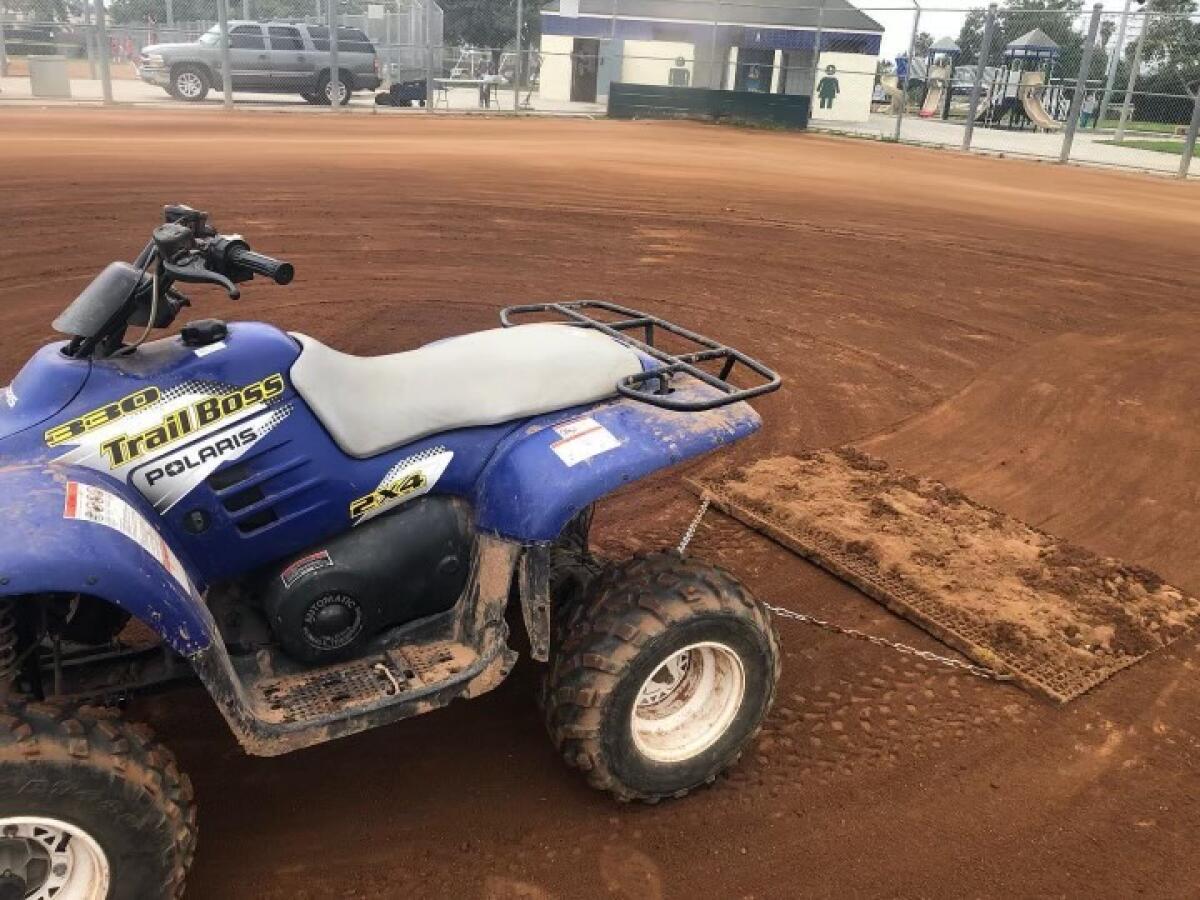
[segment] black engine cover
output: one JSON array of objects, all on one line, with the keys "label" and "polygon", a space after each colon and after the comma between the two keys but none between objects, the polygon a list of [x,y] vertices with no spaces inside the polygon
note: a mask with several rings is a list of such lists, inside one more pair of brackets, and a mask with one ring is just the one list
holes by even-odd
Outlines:
[{"label": "black engine cover", "polygon": [[308,550],[282,564],[266,588],[263,604],[274,634],[289,655],[305,663],[327,663],[357,655],[368,640],[384,628],[421,619],[452,608],[467,584],[474,536],[470,508],[463,500],[431,495],[416,500]]}]

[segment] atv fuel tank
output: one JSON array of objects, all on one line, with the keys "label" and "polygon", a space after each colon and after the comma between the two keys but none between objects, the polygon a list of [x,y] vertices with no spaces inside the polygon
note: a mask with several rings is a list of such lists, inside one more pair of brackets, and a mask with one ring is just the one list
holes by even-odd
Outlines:
[{"label": "atv fuel tank", "polygon": [[0,388],[0,440],[50,419],[66,407],[81,391],[90,373],[91,363],[87,360],[70,359],[61,352],[64,344],[56,343],[41,348],[23,367],[10,385]]}]

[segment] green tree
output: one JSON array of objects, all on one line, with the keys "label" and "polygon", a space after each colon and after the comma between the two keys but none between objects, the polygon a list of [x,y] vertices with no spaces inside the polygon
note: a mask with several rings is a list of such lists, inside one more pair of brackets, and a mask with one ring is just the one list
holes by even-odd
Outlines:
[{"label": "green tree", "polygon": [[1109,42],[1112,38],[1116,30],[1116,22],[1110,18],[1101,19],[1098,38],[1099,46],[1108,51]]},{"label": "green tree", "polygon": [[[440,3],[444,14],[444,39],[447,46],[469,45],[500,50],[515,42],[516,30],[516,0],[444,0]],[[523,7],[523,45],[529,47],[540,34],[540,7],[537,0],[525,0]]]},{"label": "green tree", "polygon": [[[1150,8],[1143,49],[1143,64],[1157,89],[1167,93],[1178,93],[1182,85],[1200,78],[1200,23],[1188,17],[1197,13],[1198,7],[1194,0],[1152,0],[1146,5]],[[1125,52],[1130,60],[1134,52],[1134,41]],[[1152,13],[1164,13],[1175,14],[1155,17]]]},{"label": "green tree", "polygon": [[914,58],[921,60],[925,58],[934,42],[934,39],[930,33],[922,31],[916,35],[913,45]]},{"label": "green tree", "polygon": [[[1062,48],[1065,56],[1083,45],[1083,35],[1075,26],[1081,19],[1082,0],[1007,0],[997,11],[996,28],[992,42],[992,53],[998,57],[1007,43],[1038,27]],[[957,42],[963,51],[962,59],[963,63],[977,63],[986,19],[986,9],[978,8],[970,11],[964,21]]]},{"label": "green tree", "polygon": [[[1055,79],[1070,79],[1076,76],[1081,62],[1088,24],[1081,0],[1006,0],[997,13],[988,65],[1000,65],[1005,46],[1035,28],[1040,29],[1060,47],[1060,53],[1055,70]],[[964,20],[957,42],[963,52],[960,58],[962,64],[978,64],[986,18],[986,9],[977,8],[970,11]],[[1097,78],[1106,70],[1108,53],[1105,48],[1111,31],[1111,23],[1107,32],[1102,28],[1088,77]],[[1169,0],[1169,2],[1191,2],[1191,0]]]},{"label": "green tree", "polygon": [[0,0],[0,11],[20,14],[24,19],[40,22],[62,22],[68,20],[71,10],[70,5],[64,0]]}]

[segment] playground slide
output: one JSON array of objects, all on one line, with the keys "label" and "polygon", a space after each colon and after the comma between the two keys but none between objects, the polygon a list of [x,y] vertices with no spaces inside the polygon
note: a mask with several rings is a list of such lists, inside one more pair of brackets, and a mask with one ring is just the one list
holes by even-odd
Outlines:
[{"label": "playground slide", "polygon": [[920,116],[926,118],[937,116],[941,109],[942,103],[945,97],[945,92],[949,87],[949,80],[951,72],[950,67],[931,67],[928,73],[928,86],[922,107],[920,111]]},{"label": "playground slide", "polygon": [[1022,106],[1027,117],[1036,127],[1050,131],[1062,129],[1063,124],[1051,116],[1044,107],[1041,99],[1044,86],[1044,72],[1026,72],[1021,75],[1019,90]]},{"label": "playground slide", "polygon": [[937,82],[931,81],[920,112],[921,117],[928,118],[936,116],[939,112],[944,94],[945,87],[944,82],[938,81]]}]

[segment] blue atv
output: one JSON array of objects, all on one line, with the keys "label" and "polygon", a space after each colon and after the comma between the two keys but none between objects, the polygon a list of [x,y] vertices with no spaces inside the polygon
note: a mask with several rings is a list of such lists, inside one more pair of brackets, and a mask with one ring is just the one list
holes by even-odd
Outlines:
[{"label": "blue atv", "polygon": [[778,388],[779,377],[743,353],[647,314],[596,301],[508,307],[500,327],[384,357],[358,358],[261,323],[193,320],[175,336],[149,341],[189,304],[181,285],[217,285],[234,298],[256,274],[287,285],[293,266],[252,251],[240,236],[218,234],[202,211],[172,205],[135,261],[106,267],[53,323],[68,339],[39,349],[0,398],[0,898],[174,898],[181,894],[197,838],[190,782],[146,727],[124,721],[117,708],[132,693],[199,679],[248,753],[269,756],[315,745],[480,695],[498,685],[514,667],[509,620],[533,659],[546,663],[541,698],[550,735],[568,764],[617,798],[656,801],[710,782],[737,759],[772,704],[781,656],[767,611],[728,572],[673,551],[602,564],[587,549],[592,504],[618,487],[755,433],[761,421],[745,400]]}]

